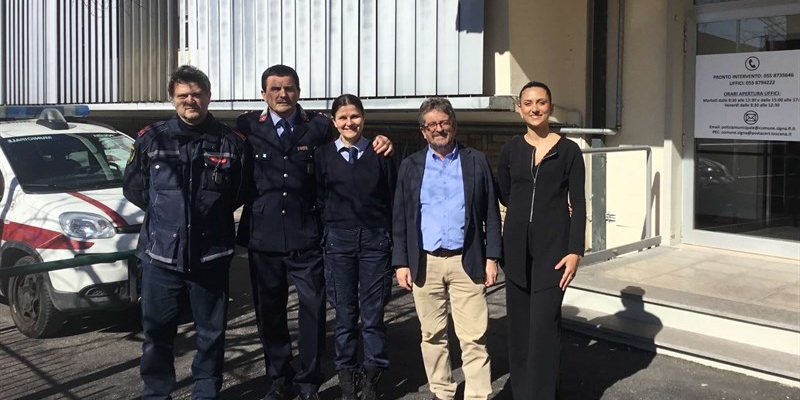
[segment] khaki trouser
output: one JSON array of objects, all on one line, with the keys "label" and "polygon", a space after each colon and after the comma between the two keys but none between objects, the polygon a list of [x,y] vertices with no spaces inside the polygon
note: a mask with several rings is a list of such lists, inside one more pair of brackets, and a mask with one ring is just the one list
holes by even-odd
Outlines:
[{"label": "khaki trouser", "polygon": [[460,256],[441,258],[427,255],[426,267],[421,269],[425,275],[421,286],[413,285],[413,295],[417,314],[421,324],[422,341],[421,346],[423,360],[431,392],[441,399],[450,400],[454,398],[457,385],[453,380],[448,348],[448,302],[452,313],[456,335],[459,340],[462,354],[462,368],[465,378],[464,400],[486,400],[491,393],[490,359],[486,348],[488,317],[488,308],[483,281],[473,281],[464,270]]}]

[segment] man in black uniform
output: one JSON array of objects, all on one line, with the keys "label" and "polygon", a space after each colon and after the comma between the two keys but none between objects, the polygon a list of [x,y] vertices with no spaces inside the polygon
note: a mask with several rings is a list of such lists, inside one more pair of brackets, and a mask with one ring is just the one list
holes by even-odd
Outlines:
[{"label": "man in black uniform", "polygon": [[188,294],[197,333],[197,351],[192,364],[194,383],[192,399],[216,399],[221,390],[228,302],[228,271],[235,249],[235,229],[233,213],[245,200],[244,185],[248,180],[250,154],[243,137],[215,119],[207,110],[211,96],[209,80],[205,73],[191,66],[181,66],[171,75],[168,90],[177,114],[173,118],[147,126],[139,132],[125,170],[123,191],[126,198],[147,212],[136,251],[142,268],[142,325],[145,336],[141,360],[140,372],[144,385],[142,399],[169,399],[176,382],[173,349],[179,317],[179,299],[184,292]]},{"label": "man in black uniform", "polygon": [[[238,130],[247,136],[253,150],[254,199],[246,204],[239,226],[238,243],[249,248],[249,260],[257,324],[264,351],[267,373],[273,381],[265,400],[284,400],[292,397],[293,385],[297,386],[301,399],[318,399],[317,391],[322,382],[320,363],[325,338],[325,297],[321,241],[322,224],[316,200],[316,189],[314,149],[335,139],[333,124],[327,116],[305,110],[297,104],[300,94],[299,79],[295,70],[285,65],[275,65],[264,71],[261,78],[263,99],[269,107],[265,110],[245,113],[237,119]],[[291,365],[292,349],[287,317],[288,275],[293,278],[299,301],[299,334],[298,343],[300,370],[295,372]],[[374,140],[376,152],[391,154],[391,144],[386,137],[379,136]]]}]

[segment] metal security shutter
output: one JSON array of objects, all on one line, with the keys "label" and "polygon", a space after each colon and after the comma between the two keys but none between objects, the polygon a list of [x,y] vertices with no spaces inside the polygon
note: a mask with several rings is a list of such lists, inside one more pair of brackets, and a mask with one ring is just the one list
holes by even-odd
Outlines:
[{"label": "metal security shutter", "polygon": [[347,91],[365,97],[387,97],[445,95],[481,95],[483,88],[483,0],[240,0],[181,0],[180,23],[188,28],[181,32],[180,42],[188,45],[181,49],[180,62],[194,64],[209,73],[212,82],[215,101],[260,99],[260,76],[264,69],[273,64],[281,63],[292,66],[297,70],[301,80],[302,97],[309,99],[331,98]]},{"label": "metal security shutter", "polygon": [[169,73],[176,67],[177,31],[177,0],[4,0],[0,13],[4,56],[0,89],[3,93],[2,102],[9,104],[100,103],[166,101],[167,97],[164,87]]}]

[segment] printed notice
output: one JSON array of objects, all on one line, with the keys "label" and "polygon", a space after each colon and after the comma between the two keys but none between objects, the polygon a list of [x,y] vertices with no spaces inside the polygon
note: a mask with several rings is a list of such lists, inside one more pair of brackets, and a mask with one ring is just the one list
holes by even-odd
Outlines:
[{"label": "printed notice", "polygon": [[800,141],[800,50],[706,55],[698,55],[696,63],[695,110],[695,138],[701,138],[773,140],[788,141]]}]

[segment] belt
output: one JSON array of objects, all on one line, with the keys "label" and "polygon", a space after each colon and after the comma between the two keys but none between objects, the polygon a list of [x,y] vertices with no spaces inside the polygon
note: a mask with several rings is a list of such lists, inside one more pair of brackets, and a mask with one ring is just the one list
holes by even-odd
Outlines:
[{"label": "belt", "polygon": [[427,253],[435,257],[440,257],[444,258],[447,257],[451,257],[462,254],[462,248],[455,249],[451,249],[439,248],[437,249],[432,251],[428,251]]}]

